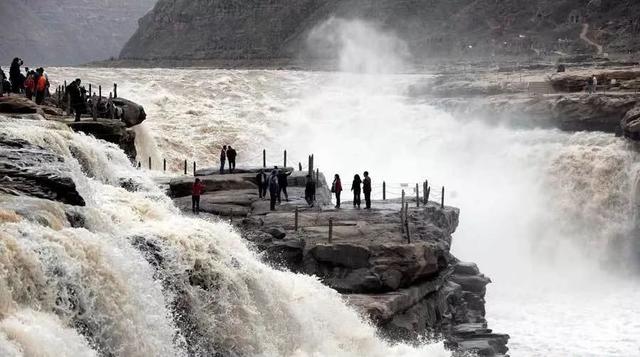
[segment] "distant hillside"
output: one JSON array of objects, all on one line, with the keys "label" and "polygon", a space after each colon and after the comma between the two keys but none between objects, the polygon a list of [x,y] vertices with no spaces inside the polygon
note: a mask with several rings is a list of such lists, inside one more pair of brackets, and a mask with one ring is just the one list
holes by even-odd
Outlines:
[{"label": "distant hillside", "polygon": [[[140,27],[121,52],[121,59],[182,60],[227,59],[268,59],[293,57],[302,52],[306,35],[313,27],[330,17],[367,19],[395,32],[408,43],[414,56],[474,56],[515,55],[528,56],[559,51],[563,53],[595,53],[599,48],[593,44],[603,45],[602,52],[623,53],[640,50],[640,1],[636,0],[279,0],[257,1],[219,0],[159,0],[155,8],[140,21]],[[579,37],[584,30],[584,39]]]},{"label": "distant hillside", "polygon": [[136,30],[138,19],[152,8],[157,0],[0,0],[0,63],[8,65],[13,57],[20,57],[30,64],[58,65],[65,64],[78,64],[117,56],[126,42]]}]

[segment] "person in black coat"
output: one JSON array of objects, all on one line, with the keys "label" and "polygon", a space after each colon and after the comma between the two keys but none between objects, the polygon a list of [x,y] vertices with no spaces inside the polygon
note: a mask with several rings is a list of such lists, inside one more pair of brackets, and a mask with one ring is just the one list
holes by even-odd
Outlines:
[{"label": "person in black coat", "polygon": [[285,199],[287,202],[289,201],[288,196],[287,190],[288,184],[288,176],[292,175],[293,170],[288,172],[282,169],[281,170],[277,170],[277,166],[276,168],[277,174],[279,187],[278,198],[278,203],[281,203],[281,194],[284,193]]},{"label": "person in black coat", "polygon": [[81,81],[79,78],[72,82],[66,87],[67,95],[69,95],[71,107],[75,113],[75,121],[79,123],[81,115],[85,110],[85,103],[83,102],[81,89],[80,87]]},{"label": "person in black coat", "polygon": [[270,210],[275,212],[276,208],[276,203],[279,190],[278,179],[276,171],[274,169],[268,179],[268,185],[270,197]]},{"label": "person in black coat", "polygon": [[10,79],[12,86],[12,93],[20,93],[23,86],[24,81],[24,77],[21,72],[20,67],[23,63],[20,58],[14,58],[11,64],[10,69]]},{"label": "person in black coat", "polygon": [[360,208],[361,202],[361,187],[362,181],[359,175],[357,174],[356,174],[352,183],[351,191],[352,191],[354,196],[353,203],[354,209],[357,205],[357,208]]},{"label": "person in black coat", "polygon": [[309,206],[312,207],[314,206],[316,191],[316,184],[313,180],[311,176],[312,175],[307,175],[306,178],[305,195],[305,199]]},{"label": "person in black coat", "polygon": [[259,198],[266,198],[266,194],[268,183],[268,178],[266,174],[262,168],[256,176],[256,181],[258,186],[259,194]]},{"label": "person in black coat", "polygon": [[232,174],[235,170],[237,153],[235,149],[233,149],[229,144],[227,151],[227,158],[229,162],[229,170]]},{"label": "person in black coat", "polygon": [[364,173],[363,190],[363,191],[365,198],[366,209],[371,209],[371,194],[372,190],[371,177],[370,179],[369,174],[366,170]]}]

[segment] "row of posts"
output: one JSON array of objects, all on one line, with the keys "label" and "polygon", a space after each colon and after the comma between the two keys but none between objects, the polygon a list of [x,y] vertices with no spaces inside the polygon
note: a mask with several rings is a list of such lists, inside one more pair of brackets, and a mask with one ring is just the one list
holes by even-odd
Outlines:
[{"label": "row of posts", "polygon": [[[417,182],[415,188],[416,198],[416,206],[420,207],[421,202],[425,205],[429,202],[430,192],[431,194],[431,188],[428,183],[428,180],[423,182],[422,187],[423,196],[421,201],[420,196],[420,191],[419,186],[420,186]],[[441,195],[441,200],[440,204],[442,209],[444,209],[445,188],[443,185]],[[386,181],[383,181],[382,187],[383,189],[382,195],[383,197],[383,201],[386,201]],[[404,207],[405,201],[405,190],[402,190],[402,204]]]},{"label": "row of posts", "polygon": [[[113,88],[113,92],[109,92],[108,106],[111,120],[115,118],[115,112],[114,107],[111,100],[118,97],[117,90],[117,83],[114,83]],[[58,85],[56,92],[56,99],[59,107],[61,106],[64,98],[67,92],[67,81],[65,80],[63,85]],[[92,119],[97,122],[97,108],[102,99],[102,87],[100,84],[98,87],[98,93],[97,102],[92,101],[91,105],[91,109]],[[71,99],[68,95],[66,99],[67,116],[71,113]],[[93,98],[94,94],[92,91],[92,85],[90,82],[89,86],[89,90],[88,90],[90,98]],[[84,95],[83,99],[86,103],[86,98]]]}]

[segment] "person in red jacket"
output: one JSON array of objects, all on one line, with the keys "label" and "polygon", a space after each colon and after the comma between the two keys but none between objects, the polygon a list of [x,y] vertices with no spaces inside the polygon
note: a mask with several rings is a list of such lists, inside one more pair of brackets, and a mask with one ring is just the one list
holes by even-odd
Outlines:
[{"label": "person in red jacket", "polygon": [[34,78],[35,76],[35,72],[31,71],[24,82],[25,93],[26,97],[30,100],[32,100],[35,89],[35,82]]},{"label": "person in red jacket", "polygon": [[47,86],[47,80],[45,75],[44,74],[44,69],[39,67],[36,71],[37,75],[36,78],[35,87],[36,91],[35,89],[36,104],[40,105],[43,103]]},{"label": "person in red jacket", "polygon": [[198,214],[200,213],[200,206],[199,208],[201,194],[204,192],[205,186],[201,181],[199,178],[196,178],[194,183],[192,187],[192,209],[193,213],[197,215]]},{"label": "person in red jacket", "polygon": [[340,208],[340,204],[341,204],[340,200],[340,196],[343,189],[342,188],[341,182],[340,178],[338,174],[335,174],[334,180],[332,186],[331,192],[335,193],[336,199],[336,208]]}]

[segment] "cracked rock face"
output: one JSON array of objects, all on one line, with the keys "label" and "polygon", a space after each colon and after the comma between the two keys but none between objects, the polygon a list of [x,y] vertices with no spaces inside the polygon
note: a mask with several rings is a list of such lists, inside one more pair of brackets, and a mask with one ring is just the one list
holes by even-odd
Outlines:
[{"label": "cracked rock face", "polygon": [[60,174],[69,170],[65,162],[64,158],[46,149],[31,144],[24,140],[12,139],[0,133],[0,192],[7,194],[19,196],[28,196],[51,200],[77,206],[85,206],[85,201],[77,191],[75,184],[70,177]]}]

